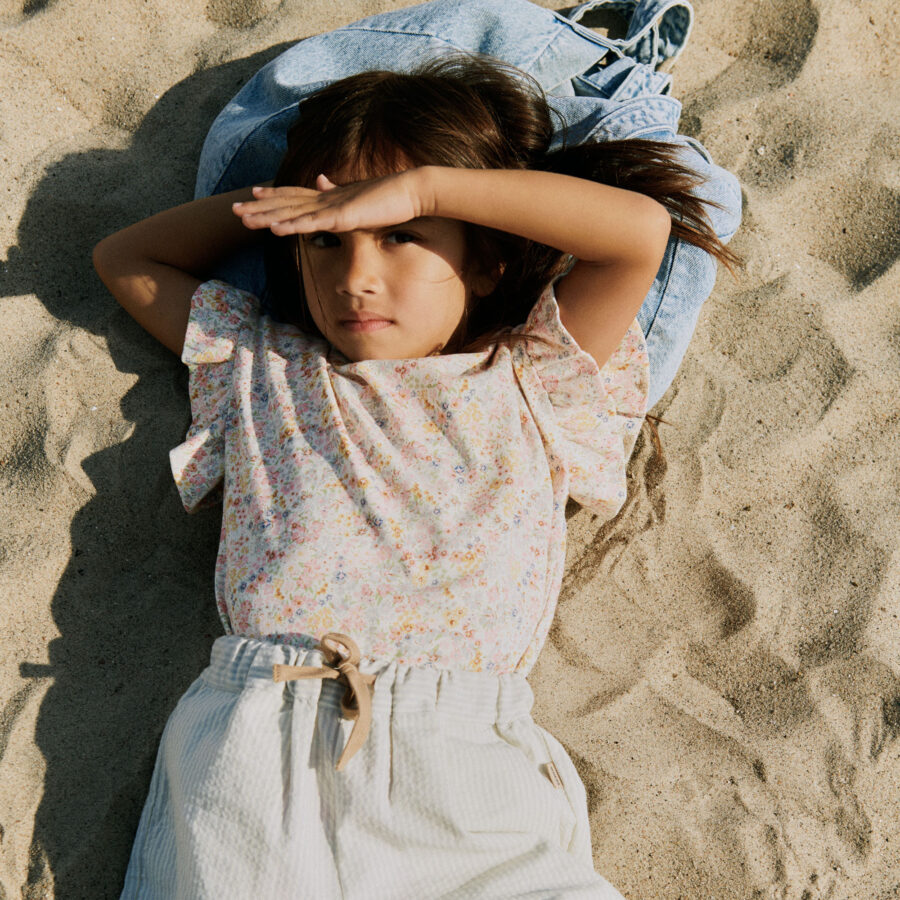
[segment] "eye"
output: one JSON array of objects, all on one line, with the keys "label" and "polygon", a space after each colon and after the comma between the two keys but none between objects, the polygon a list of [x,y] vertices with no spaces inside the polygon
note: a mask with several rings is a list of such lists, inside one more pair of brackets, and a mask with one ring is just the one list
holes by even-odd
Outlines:
[{"label": "eye", "polygon": [[318,232],[304,237],[304,242],[318,248],[336,247],[340,245],[340,239],[336,234],[328,232]]},{"label": "eye", "polygon": [[410,232],[400,230],[389,232],[386,236],[386,238],[397,243],[404,243],[413,242],[419,240],[419,236]]}]

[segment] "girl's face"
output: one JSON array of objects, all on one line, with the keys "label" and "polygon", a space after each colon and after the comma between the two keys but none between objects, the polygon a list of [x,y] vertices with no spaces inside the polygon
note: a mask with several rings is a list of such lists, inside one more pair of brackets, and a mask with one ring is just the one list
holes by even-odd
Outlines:
[{"label": "girl's face", "polygon": [[466,249],[464,226],[460,220],[425,217],[387,228],[336,233],[320,232],[300,237],[303,283],[311,316],[324,337],[350,360],[424,358],[441,350],[456,330],[466,306],[469,290],[464,280]]}]

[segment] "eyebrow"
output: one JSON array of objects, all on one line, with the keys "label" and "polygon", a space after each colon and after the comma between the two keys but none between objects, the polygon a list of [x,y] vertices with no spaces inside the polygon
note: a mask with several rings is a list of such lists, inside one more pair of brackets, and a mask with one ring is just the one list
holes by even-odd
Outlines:
[{"label": "eyebrow", "polygon": [[[365,229],[353,229],[359,231],[378,232],[387,231],[405,226],[414,226],[420,224],[432,224],[440,222],[443,217],[433,216],[420,216],[403,222],[377,228]],[[304,237],[310,238],[321,234],[338,235],[346,232],[338,232],[321,229],[314,232],[305,233]]]},{"label": "eyebrow", "polygon": [[433,216],[419,216],[401,223],[397,223],[377,229],[370,229],[374,231],[379,230],[386,230],[406,226],[413,226],[423,224],[425,225],[438,223],[441,219],[441,217]]},{"label": "eyebrow", "polygon": [[431,225],[436,224],[442,221],[442,217],[432,216],[420,216],[406,221],[373,229],[361,229],[372,231],[387,231],[408,226],[413,227],[420,225]]}]

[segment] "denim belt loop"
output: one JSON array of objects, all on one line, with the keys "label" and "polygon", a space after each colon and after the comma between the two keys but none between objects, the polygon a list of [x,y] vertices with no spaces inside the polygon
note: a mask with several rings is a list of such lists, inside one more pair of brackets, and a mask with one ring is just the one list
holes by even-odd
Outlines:
[{"label": "denim belt loop", "polygon": [[692,29],[694,11],[689,0],[588,0],[569,11],[565,17],[577,24],[588,12],[604,8],[621,14],[628,22],[627,36],[623,39],[607,39],[620,55],[625,55],[656,69],[664,60],[677,58],[683,50]]},{"label": "denim belt loop", "polygon": [[[340,633],[327,633],[320,639],[316,648],[322,651],[326,665],[319,667],[273,664],[273,681],[284,682],[306,678],[338,679],[348,686],[341,700],[341,710],[344,718],[356,720],[346,745],[336,766],[336,771],[341,771],[364,743],[371,727],[372,711],[371,686],[375,682],[377,675],[360,673],[357,667],[361,657],[359,647],[352,638]],[[338,646],[343,646],[348,655],[344,658]]]}]

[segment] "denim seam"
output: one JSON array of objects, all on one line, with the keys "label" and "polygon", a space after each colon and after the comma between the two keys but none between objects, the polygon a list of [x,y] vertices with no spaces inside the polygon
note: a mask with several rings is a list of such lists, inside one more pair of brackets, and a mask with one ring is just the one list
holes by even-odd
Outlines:
[{"label": "denim seam", "polygon": [[567,17],[554,10],[550,10],[559,23],[570,29],[576,36],[584,38],[608,50],[610,49],[621,50],[618,45],[620,41],[613,39],[602,37],[578,22]]},{"label": "denim seam", "polygon": [[[246,133],[239,144],[235,147],[216,182],[211,194],[215,195],[228,174],[235,159],[248,141],[260,130],[291,107],[285,106],[263,119],[251,130]],[[464,51],[456,43],[431,33],[423,31],[400,31],[384,28],[361,28],[349,25],[339,30],[343,32],[370,33],[378,33],[402,36],[423,37],[432,39],[456,50],[468,53],[472,51]],[[555,34],[535,56],[535,59],[559,36]],[[533,64],[533,59],[529,65]]]},{"label": "denim seam", "polygon": [[[609,116],[599,122],[588,134],[584,140],[584,144],[590,141],[602,141],[614,139],[609,136],[608,127],[608,122]],[[653,123],[642,128],[629,131],[626,138],[615,138],[618,140],[629,140],[640,137],[643,134],[659,131],[659,123]],[[666,143],[678,143],[670,139],[661,142]],[[674,138],[674,132],[671,133]]]},{"label": "denim seam", "polygon": [[409,37],[427,37],[453,46],[457,46],[451,41],[436,34],[425,31],[404,31],[381,27],[360,27],[351,24],[343,27],[336,32],[331,32],[332,34],[352,32],[378,33]]},{"label": "denim seam", "polygon": [[[658,122],[652,125],[648,125],[630,132],[625,140],[629,140],[642,137],[642,135],[659,131],[659,127]],[[672,140],[666,140],[665,143],[672,143]],[[674,131],[670,133],[674,135]]]},{"label": "denim seam", "polygon": [[[673,7],[687,5],[677,0],[672,0],[661,10],[639,31],[630,37],[621,39],[607,39],[616,44],[618,48],[623,50],[631,47],[639,42],[651,32],[654,32],[653,50],[655,56],[659,56],[658,49],[659,42],[658,33],[658,26],[662,17]],[[681,42],[681,48],[670,58],[674,60],[680,55],[690,35],[693,25],[693,16],[688,14],[689,23]],[[598,7],[609,6],[620,9],[631,5],[627,3],[610,2],[606,0],[585,11],[589,12]],[[572,20],[572,24],[577,25],[578,21]],[[587,31],[584,25],[579,27]]]},{"label": "denim seam", "polygon": [[674,238],[674,245],[671,264],[666,275],[665,284],[660,292],[660,304],[658,305],[645,336],[645,342],[649,342],[652,333],[655,327],[659,314],[676,262],[679,249],[683,239],[679,238]]},{"label": "denim seam", "polygon": [[[472,53],[472,51],[464,50],[455,43],[439,36],[425,31],[398,31],[388,28],[361,28],[347,25],[342,31],[366,32],[408,36],[427,37],[443,43],[465,53]],[[516,67],[525,71],[525,65],[531,67],[534,63],[561,34],[555,33],[549,37],[548,41],[539,49],[527,63],[520,64]]]},{"label": "denim seam", "polygon": [[[633,118],[633,107],[638,106],[644,107],[646,98],[640,97],[635,97],[617,101],[615,97],[604,98],[619,103],[619,107],[609,112],[600,119],[597,127],[599,128],[601,124],[619,120]],[[675,109],[680,117],[683,106],[677,99],[668,95],[654,95],[652,99],[658,102],[654,106],[661,103],[663,107],[669,107]],[[661,120],[657,120],[652,124],[659,126]]]}]

